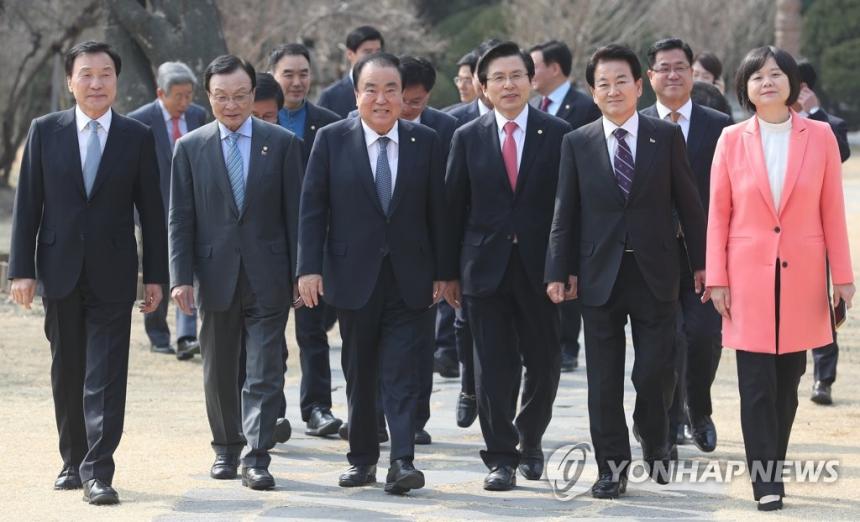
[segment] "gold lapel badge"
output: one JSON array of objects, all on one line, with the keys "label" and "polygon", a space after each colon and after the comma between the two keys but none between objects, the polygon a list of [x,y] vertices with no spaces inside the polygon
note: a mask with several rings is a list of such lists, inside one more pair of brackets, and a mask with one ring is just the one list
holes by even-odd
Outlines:
[{"label": "gold lapel badge", "polygon": [[655,139],[651,138],[649,138],[650,143],[656,143]]},{"label": "gold lapel badge", "polygon": [[268,151],[268,146],[266,146],[264,145],[262,149],[262,155],[266,155]]}]

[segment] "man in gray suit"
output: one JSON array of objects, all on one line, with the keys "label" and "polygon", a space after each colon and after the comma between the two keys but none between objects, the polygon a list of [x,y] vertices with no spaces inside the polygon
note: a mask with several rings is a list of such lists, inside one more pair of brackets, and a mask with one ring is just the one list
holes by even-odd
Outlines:
[{"label": "man in gray suit", "polygon": [[[154,136],[159,177],[159,185],[165,212],[165,223],[169,206],[170,180],[170,167],[175,143],[180,137],[204,124],[206,119],[206,112],[204,108],[192,102],[194,88],[197,82],[193,72],[186,64],[179,62],[165,62],[159,66],[157,74],[157,99],[140,107],[127,115],[151,127]],[[151,352],[170,354],[174,352],[170,344],[170,331],[167,321],[168,299],[164,299],[155,311],[145,315],[144,323],[146,332],[151,342]],[[200,350],[197,339],[197,314],[185,315],[177,308],[176,313],[176,355],[179,360],[191,359]],[[168,293],[167,285],[163,285],[163,295]]]},{"label": "man in gray suit", "polygon": [[[216,458],[209,475],[218,480],[237,477],[238,457],[242,450],[242,484],[253,489],[272,489],[275,480],[267,470],[284,381],[281,345],[293,288],[292,283],[295,272],[299,194],[303,169],[301,141],[285,129],[251,117],[256,79],[254,67],[238,57],[223,54],[206,67],[204,83],[216,120],[178,140],[174,155],[169,223],[171,284],[173,301],[187,314],[198,304],[202,320],[200,335],[206,405]],[[237,389],[238,362],[243,340],[246,348],[246,380],[240,395]],[[199,282],[196,294],[192,285],[195,279]]]}]

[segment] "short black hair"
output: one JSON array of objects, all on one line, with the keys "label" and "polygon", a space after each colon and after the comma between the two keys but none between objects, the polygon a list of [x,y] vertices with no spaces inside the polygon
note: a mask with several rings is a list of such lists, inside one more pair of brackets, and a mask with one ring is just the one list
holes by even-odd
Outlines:
[{"label": "short black hair", "polygon": [[254,93],[254,102],[270,100],[275,100],[279,109],[284,106],[284,95],[280,85],[270,73],[262,72],[256,73],[256,87]]},{"label": "short black hair", "polygon": [[808,88],[814,90],[817,80],[817,74],[812,64],[807,60],[803,59],[797,62],[800,79],[801,82],[806,84]]},{"label": "short black hair", "polygon": [[691,95],[692,102],[696,104],[714,109],[723,113],[731,117],[732,115],[731,109],[725,97],[717,87],[712,83],[701,81],[694,81],[692,86]]},{"label": "short black hair", "polygon": [[432,64],[425,58],[409,56],[400,56],[400,67],[403,79],[403,88],[419,85],[423,86],[428,93],[433,89],[436,79],[436,71]]},{"label": "short black hair", "polygon": [[384,39],[381,33],[374,27],[367,25],[355,28],[347,35],[346,46],[351,51],[355,52],[364,42],[369,41],[379,40],[382,48],[384,49]]},{"label": "short black hair", "polygon": [[477,65],[477,70],[479,82],[486,87],[487,81],[487,72],[490,64],[497,59],[512,56],[517,56],[521,58],[526,69],[527,75],[530,81],[534,76],[534,63],[530,55],[519,47],[515,42],[510,41],[497,44],[482,54]]},{"label": "short black hair", "polygon": [[373,63],[383,67],[391,67],[397,70],[399,74],[402,88],[404,77],[400,61],[395,55],[384,52],[379,52],[362,57],[353,67],[352,76],[354,86],[357,90],[362,69],[368,64]]},{"label": "short black hair", "polygon": [[723,72],[723,66],[719,58],[712,52],[705,51],[699,54],[695,57],[694,62],[698,62],[703,68],[709,72],[716,78],[720,78]]},{"label": "short black hair", "polygon": [[640,80],[642,75],[641,66],[640,62],[635,52],[627,46],[616,43],[612,43],[596,50],[589,60],[586,69],[586,81],[591,88],[594,88],[594,78],[595,70],[599,62],[614,61],[624,61],[629,64],[634,81]]},{"label": "short black hair", "polygon": [[572,71],[572,64],[573,58],[570,50],[566,43],[556,40],[551,40],[544,43],[536,45],[529,50],[529,53],[538,51],[542,53],[543,62],[548,65],[553,63],[558,64],[564,76],[569,77]]},{"label": "short black hair", "polygon": [[472,75],[475,72],[479,56],[475,51],[470,51],[463,56],[456,64],[458,70],[463,66],[468,66]]},{"label": "short black hair", "polygon": [[237,70],[241,69],[245,71],[251,81],[252,89],[256,88],[256,73],[254,67],[248,62],[243,59],[236,56],[227,54],[216,57],[206,68],[204,72],[204,87],[206,92],[209,92],[210,79],[213,75],[224,74],[229,74]]},{"label": "short black hair", "polygon": [[279,61],[286,56],[304,56],[310,66],[311,60],[309,51],[306,46],[298,43],[288,43],[277,46],[270,52],[268,60],[268,70],[273,71]]},{"label": "short black hair", "polygon": [[121,58],[106,42],[86,41],[77,44],[67,51],[64,62],[66,77],[72,76],[75,59],[82,54],[86,54],[105,53],[110,57],[114,65],[117,78],[120,75],[122,63]]},{"label": "short black hair", "polygon": [[659,52],[679,49],[683,51],[687,59],[689,65],[692,66],[693,62],[693,54],[692,50],[688,44],[679,38],[672,37],[663,39],[656,42],[648,49],[647,54],[648,66],[653,69],[656,62],[656,56]]},{"label": "short black hair", "polygon": [[747,90],[747,84],[750,77],[763,67],[768,58],[773,58],[777,66],[788,78],[790,89],[789,95],[786,101],[786,106],[792,106],[797,100],[800,90],[800,76],[797,64],[791,54],[774,46],[765,46],[751,50],[740,63],[736,77],[736,87],[738,100],[741,106],[750,112],[755,112],[756,108],[749,98]]}]

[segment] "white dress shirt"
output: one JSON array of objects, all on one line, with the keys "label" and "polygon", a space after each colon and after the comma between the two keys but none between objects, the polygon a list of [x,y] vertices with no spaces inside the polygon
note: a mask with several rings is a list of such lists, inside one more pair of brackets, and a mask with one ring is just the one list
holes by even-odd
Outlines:
[{"label": "white dress shirt", "polygon": [[[395,121],[394,125],[384,136],[389,138],[389,142],[386,147],[387,156],[391,175],[391,181],[392,195],[395,188],[398,169],[399,147],[399,122]],[[376,175],[377,162],[379,154],[379,139],[381,136],[372,129],[362,120],[361,122],[363,129],[370,165],[374,179],[375,181]]]},{"label": "white dress shirt", "polygon": [[[172,131],[173,125],[172,117],[165,107],[159,98],[157,102],[162,112],[169,140],[172,146],[174,143],[173,135]],[[179,118],[179,123],[180,135],[183,136],[188,132],[187,122],[183,111]]]},{"label": "white dress shirt", "polygon": [[[628,135],[624,138],[627,144],[635,161],[636,157],[636,144],[638,132],[638,120],[639,122],[638,112],[634,112],[632,116],[620,127],[628,131]],[[618,144],[613,132],[619,127],[604,117],[602,119],[608,153],[614,170],[615,153]]]},{"label": "white dress shirt", "polygon": [[497,111],[495,111],[495,116],[498,129],[498,133],[500,150],[503,148],[506,135],[504,127],[508,121],[513,121],[517,124],[517,128],[513,133],[513,137],[516,144],[517,152],[517,169],[519,170],[521,162],[524,145],[529,106],[527,103],[519,115],[513,120],[509,120]]},{"label": "white dress shirt", "polygon": [[[686,103],[679,108],[677,112],[681,115],[676,123],[681,127],[685,141],[687,140],[689,132],[692,107],[692,102],[689,98]],[[657,111],[660,118],[672,122],[670,115],[672,111],[657,100],[656,105]]]},{"label": "white dress shirt", "polygon": [[550,103],[547,108],[547,114],[556,115],[562,106],[563,101],[572,87],[570,83],[566,80],[552,92],[548,96]]},{"label": "white dress shirt", "polygon": [[[82,169],[86,163],[88,141],[90,137],[91,131],[88,127],[89,123],[93,119],[88,116],[76,105],[75,112],[77,134],[80,154],[81,165]],[[99,123],[98,134],[99,140],[102,152],[103,154],[112,118],[112,109],[108,109],[102,116],[95,120]]]},{"label": "white dress shirt", "polygon": [[480,98],[477,98],[478,109],[479,111],[479,116],[482,116],[487,113],[493,110],[494,109],[489,108]]},{"label": "white dress shirt", "polygon": [[[251,152],[252,130],[252,118],[248,117],[236,131],[239,136],[236,142],[243,161],[243,173],[245,182],[247,183]],[[229,145],[226,139],[233,131],[230,130],[219,121],[218,124],[220,135],[222,149],[225,165],[228,164],[229,152]]]},{"label": "white dress shirt", "polygon": [[789,142],[792,124],[791,117],[785,122],[774,124],[758,118],[764,158],[766,165],[769,183],[775,208],[779,209],[785,179],[789,150]]}]

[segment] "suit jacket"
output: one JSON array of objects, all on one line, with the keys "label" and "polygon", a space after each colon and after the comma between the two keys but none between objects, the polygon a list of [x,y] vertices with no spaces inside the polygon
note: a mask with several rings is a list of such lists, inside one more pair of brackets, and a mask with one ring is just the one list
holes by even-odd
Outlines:
[{"label": "suit jacket", "polygon": [[757,117],[727,128],[718,142],[711,178],[711,201],[707,240],[707,286],[728,286],[731,293],[731,319],[723,319],[723,346],[755,352],[776,353],[774,285],[777,258],[781,261],[780,292],[779,353],[795,352],[829,344],[833,341],[825,282],[827,257],[834,285],[852,283],[853,277],[845,216],[840,157],[836,140],[828,124],[800,117],[792,111],[788,158],[782,195],[778,206],[774,206]]},{"label": "suit jacket", "polygon": [[307,165],[308,159],[318,130],[327,125],[342,119],[339,115],[323,107],[318,106],[305,99],[306,107],[306,115],[304,128],[303,143],[303,165]]},{"label": "suit jacket", "polygon": [[322,107],[328,109],[337,114],[342,118],[346,118],[351,110],[356,109],[355,88],[349,74],[341,79],[333,83],[324,89],[320,95],[317,104]]},{"label": "suit jacket", "polygon": [[454,134],[446,174],[446,190],[454,223],[453,231],[459,246],[461,288],[465,295],[486,296],[496,291],[503,278],[516,238],[519,253],[530,280],[538,291],[543,293],[544,264],[558,177],[559,154],[562,137],[571,130],[568,123],[538,110],[529,108],[527,117],[526,134],[515,191],[511,189],[502,157],[495,112],[490,112],[457,130]]},{"label": "suit jacket", "polygon": [[[690,164],[700,199],[707,216],[709,206],[710,190],[710,175],[714,152],[718,140],[724,128],[732,124],[731,119],[724,113],[693,103],[691,112],[689,132],[686,142],[687,157]],[[644,109],[639,113],[654,118],[660,118],[655,104]]]},{"label": "suit jacket", "polygon": [[672,210],[676,207],[684,230],[691,269],[704,269],[705,216],[687,159],[684,139],[680,126],[640,114],[632,189],[627,202],[618,186],[607,148],[602,118],[566,135],[562,147],[558,189],[546,263],[546,282],[567,281],[569,275],[578,275],[578,297],[585,306],[600,306],[606,303],[614,287],[626,244],[635,251],[635,257],[647,285],[659,301],[676,301],[679,293],[679,255]]},{"label": "suit jacket", "polygon": [[454,117],[458,120],[458,126],[464,125],[476,119],[481,115],[478,107],[479,99],[476,98],[474,101],[466,104],[461,104],[455,107],[451,108],[448,114]]},{"label": "suit jacket", "polygon": [[[170,181],[170,172],[173,150],[170,141],[169,132],[163,116],[163,112],[158,102],[153,101],[128,114],[128,116],[141,122],[150,127],[154,136],[159,177],[159,185],[162,196],[166,222],[169,205]],[[193,130],[203,125],[207,118],[206,110],[199,105],[191,104],[185,113],[185,118],[188,132]]]},{"label": "suit jacket", "polygon": [[807,117],[811,119],[818,121],[824,122],[829,124],[836,138],[839,150],[841,161],[844,163],[851,156],[850,146],[848,142],[847,135],[848,130],[846,121],[831,114],[827,113],[822,109],[820,109]]},{"label": "suit jacket", "polygon": [[13,218],[9,278],[39,278],[45,298],[59,299],[68,295],[75,287],[83,269],[90,287],[98,299],[107,302],[131,302],[135,300],[137,288],[138,260],[134,228],[134,208],[139,212],[143,238],[143,279],[146,284],[164,284],[167,280],[167,245],[162,202],[158,186],[153,133],[143,124],[114,112],[94,184],[88,199],[84,187],[74,108],[36,118],[31,126],[22,162]]},{"label": "suit jacket", "polygon": [[360,118],[348,118],[319,130],[310,158],[302,191],[299,242],[298,275],[322,274],[326,302],[339,309],[359,309],[366,304],[372,293],[384,258],[388,255],[403,298],[409,309],[426,308],[432,303],[432,281],[454,279],[456,271],[448,232],[444,196],[440,141],[433,129],[399,120],[399,148],[397,176],[388,214],[384,213],[378,199]]},{"label": "suit jacket", "polygon": [[[565,120],[570,124],[574,130],[601,117],[601,113],[591,97],[581,92],[572,85],[571,85],[558,111],[555,116]],[[529,102],[536,108],[540,108],[541,97],[536,97]]]},{"label": "suit jacket", "polygon": [[191,285],[196,278],[199,282],[197,303],[203,310],[227,310],[234,294],[241,264],[257,299],[265,307],[288,307],[292,296],[292,283],[295,272],[299,196],[303,171],[301,141],[292,132],[253,117],[251,149],[243,209],[238,209],[235,203],[224,159],[218,123],[214,121],[184,136],[177,142],[172,167],[172,185],[169,224],[171,288],[181,285]]},{"label": "suit jacket", "polygon": [[[448,154],[452,137],[454,132],[458,126],[458,122],[456,118],[439,110],[427,106],[422,112],[420,118],[420,123],[434,130],[440,138],[443,157],[442,165],[446,164]],[[358,113],[357,109],[350,112],[348,118],[358,117]]]}]

